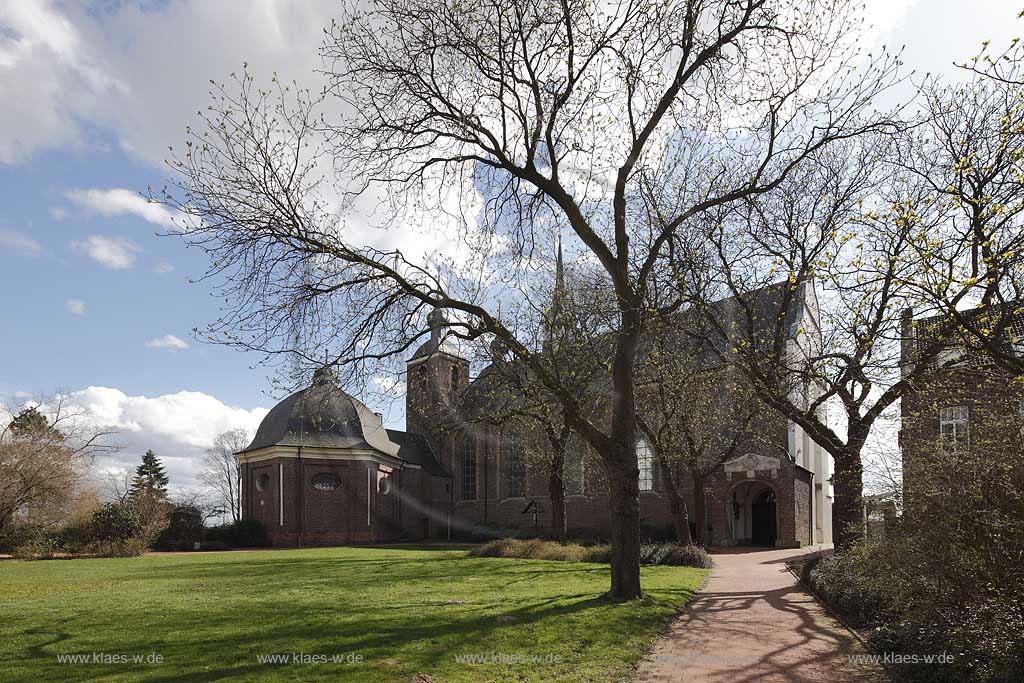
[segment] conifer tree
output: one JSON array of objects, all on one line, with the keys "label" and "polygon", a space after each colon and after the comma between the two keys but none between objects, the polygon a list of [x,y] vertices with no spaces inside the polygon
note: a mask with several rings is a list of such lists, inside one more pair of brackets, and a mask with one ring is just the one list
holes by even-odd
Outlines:
[{"label": "conifer tree", "polygon": [[150,448],[142,458],[142,462],[136,469],[136,473],[132,481],[131,496],[135,500],[143,494],[150,494],[160,499],[167,498],[167,485],[169,480],[159,459]]}]

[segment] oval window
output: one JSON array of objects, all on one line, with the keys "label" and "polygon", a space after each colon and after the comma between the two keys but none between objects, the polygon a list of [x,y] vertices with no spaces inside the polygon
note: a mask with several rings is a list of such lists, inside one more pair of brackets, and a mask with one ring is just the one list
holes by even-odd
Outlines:
[{"label": "oval window", "polygon": [[256,480],[256,486],[257,490],[261,492],[266,490],[269,486],[270,482],[269,474],[263,473],[258,476]]},{"label": "oval window", "polygon": [[379,481],[378,489],[379,493],[383,495],[387,495],[391,493],[392,489],[392,482],[390,478],[384,478]]},{"label": "oval window", "polygon": [[311,481],[314,489],[325,491],[332,491],[336,489],[340,486],[340,478],[336,475],[332,473],[320,473],[313,476]]}]

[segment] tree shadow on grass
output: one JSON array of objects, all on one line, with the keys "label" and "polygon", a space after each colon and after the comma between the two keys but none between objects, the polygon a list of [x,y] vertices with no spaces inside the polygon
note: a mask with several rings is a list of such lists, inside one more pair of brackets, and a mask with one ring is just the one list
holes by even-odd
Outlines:
[{"label": "tree shadow on grass", "polygon": [[[111,580],[110,600],[137,599],[139,613],[147,617],[145,625],[123,603],[106,612],[86,609],[40,626],[38,615],[17,615],[9,627],[31,636],[70,631],[77,634],[75,654],[88,649],[141,653],[158,652],[166,659],[160,667],[96,668],[72,671],[59,667],[53,646],[68,638],[27,645],[23,651],[37,680],[125,680],[168,682],[236,678],[249,681],[267,675],[284,679],[315,672],[315,678],[358,677],[358,671],[388,680],[452,667],[455,653],[505,652],[527,647],[564,648],[568,662],[586,648],[573,647],[573,640],[621,641],[651,625],[648,611],[613,604],[596,592],[576,592],[608,573],[601,565],[456,557],[400,558],[259,556],[246,561],[158,562],[129,565]],[[297,652],[328,657],[347,652],[361,653],[366,665],[329,665],[305,670],[259,663],[256,656]],[[653,605],[678,607],[692,594],[691,588],[654,590]],[[460,596],[460,590],[471,591],[472,599],[455,604],[443,595]],[[133,588],[141,580],[159,588],[144,593]],[[522,587],[538,583],[537,593],[522,595]],[[382,674],[381,663],[392,659],[398,663]],[[316,601],[320,592],[327,602]]]}]

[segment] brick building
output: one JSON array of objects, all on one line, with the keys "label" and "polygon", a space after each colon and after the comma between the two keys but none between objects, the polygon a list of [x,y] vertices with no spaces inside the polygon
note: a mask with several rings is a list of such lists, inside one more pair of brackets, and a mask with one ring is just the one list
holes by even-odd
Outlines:
[{"label": "brick building", "polygon": [[[329,370],[318,371],[312,386],[283,400],[264,419],[252,444],[238,455],[243,471],[244,517],[264,523],[273,544],[285,546],[371,542],[399,539],[465,537],[496,529],[548,529],[551,510],[546,476],[530,466],[522,450],[532,443],[517,424],[491,424],[470,419],[464,398],[490,381],[487,369],[471,380],[469,362],[446,338],[446,320],[439,310],[428,315],[430,338],[407,361],[406,431],[387,430],[370,410],[340,389]],[[759,545],[789,547],[831,542],[830,457],[797,426],[781,417],[768,417],[744,449],[707,480],[705,498],[709,542],[716,545]],[[565,462],[566,524],[569,537],[609,538],[607,486],[601,462],[577,442]],[[663,535],[672,526],[669,503],[650,447],[642,440],[637,445],[642,523],[646,533]],[[785,317],[794,352],[816,328],[816,303],[812,291],[803,290]],[[692,511],[692,492],[686,501]]]},{"label": "brick building", "polygon": [[[931,372],[902,398],[900,441],[902,456],[904,510],[913,512],[916,495],[947,495],[967,478],[981,481],[990,476],[995,486],[1005,476],[1021,476],[1020,462],[1024,459],[1024,387],[980,349],[971,348],[947,330],[945,341],[940,335],[948,326],[942,316],[933,316],[914,320],[912,311],[907,310],[903,319],[901,363],[905,369],[931,355]],[[1006,346],[1024,354],[1024,315],[1011,312],[1012,318],[1000,318],[991,324],[1004,330]],[[974,324],[985,327],[984,317],[993,314],[980,306],[966,313]],[[947,472],[958,472],[958,482],[941,481]],[[1012,463],[1009,474],[1000,470],[999,465]]]}]

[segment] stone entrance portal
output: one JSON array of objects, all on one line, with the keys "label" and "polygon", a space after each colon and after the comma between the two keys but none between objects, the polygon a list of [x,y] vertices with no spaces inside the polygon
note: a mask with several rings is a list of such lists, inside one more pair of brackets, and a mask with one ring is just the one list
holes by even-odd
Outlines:
[{"label": "stone entrance portal", "polygon": [[775,547],[777,538],[776,494],[769,488],[758,494],[756,499],[751,503],[752,534],[751,539],[753,545]]},{"label": "stone entrance portal", "polygon": [[777,545],[778,531],[776,493],[770,484],[759,480],[748,480],[739,482],[732,487],[726,502],[730,532],[729,545],[756,545],[773,547]]}]

